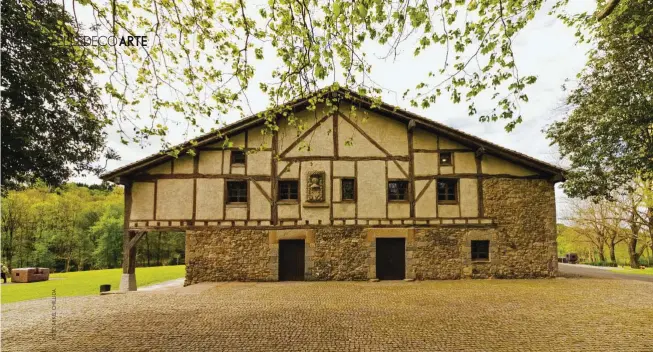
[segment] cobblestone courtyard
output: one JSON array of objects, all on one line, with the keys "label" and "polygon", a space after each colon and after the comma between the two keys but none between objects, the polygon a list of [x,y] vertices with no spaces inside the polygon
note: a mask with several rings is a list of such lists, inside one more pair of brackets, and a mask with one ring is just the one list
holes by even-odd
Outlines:
[{"label": "cobblestone courtyard", "polygon": [[62,298],[55,300],[56,320],[52,319],[53,301],[44,299],[2,305],[2,351],[136,351],[165,350],[195,351],[216,350],[281,350],[285,351],[316,350],[341,351],[345,350],[468,351],[494,350],[511,351],[539,351],[562,350],[585,351],[653,351],[653,284],[644,282],[591,279],[558,279],[534,280],[487,280],[371,283],[363,282],[233,283],[228,283],[154,292],[143,292],[120,295]]}]

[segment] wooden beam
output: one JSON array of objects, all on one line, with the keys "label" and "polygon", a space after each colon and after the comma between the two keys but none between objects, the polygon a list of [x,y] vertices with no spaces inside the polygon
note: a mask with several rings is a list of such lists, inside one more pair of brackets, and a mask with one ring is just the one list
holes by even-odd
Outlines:
[{"label": "wooden beam", "polygon": [[303,156],[301,157],[287,157],[281,158],[281,161],[292,161],[296,162],[303,161],[326,161],[330,160],[351,161],[394,161],[392,160],[401,161],[409,161],[409,156],[392,156],[370,157],[353,157],[339,156],[338,158],[331,156]]},{"label": "wooden beam", "polygon": [[290,161],[286,163],[286,165],[279,174],[278,176],[282,176],[295,162],[296,161]]},{"label": "wooden beam", "polygon": [[368,135],[364,130],[345,115],[343,113],[339,112],[339,116],[341,117],[353,127],[365,138],[381,151],[388,157],[392,156],[388,151],[384,149],[381,145]]},{"label": "wooden beam", "polygon": [[310,134],[329,118],[332,115],[325,115],[312,126],[304,132],[292,143],[282,152],[280,153],[280,157],[283,157],[302,141]]},{"label": "wooden beam", "polygon": [[[479,148],[476,153],[476,157],[475,159],[476,163],[477,181],[477,198],[478,208],[477,213],[478,211],[477,217],[483,217],[484,210],[483,199],[483,179],[484,179],[482,171],[482,158],[484,153],[483,148]],[[480,149],[481,153],[478,153]]]},{"label": "wooden beam", "polygon": [[274,131],[272,137],[272,151],[271,166],[271,176],[270,180],[271,184],[271,221],[272,225],[277,225],[278,221],[277,192],[277,188],[278,178],[277,174],[278,170],[278,160],[279,156],[278,151],[278,131]]},{"label": "wooden beam", "polygon": [[409,170],[408,174],[410,191],[409,193],[410,209],[410,217],[413,218],[415,217],[415,207],[416,203],[415,190],[415,182],[414,159],[414,133],[415,121],[411,119],[407,127],[408,148],[409,156]]},{"label": "wooden beam", "polygon": [[138,175],[133,177],[133,181],[147,182],[162,179],[230,179],[252,180],[265,181],[269,181],[272,177],[268,175],[251,175],[229,174],[220,175],[216,174],[194,174],[177,174],[171,175],[167,174],[159,175]]},{"label": "wooden beam", "polygon": [[339,146],[338,125],[339,123],[338,114],[333,114],[332,116],[333,124],[333,128],[332,132],[333,136],[333,142],[334,154],[335,158],[338,158],[339,154]]},{"label": "wooden beam", "polygon": [[130,250],[135,249],[136,244],[145,236],[147,232],[143,231],[140,231],[136,232],[132,235],[130,241],[128,242],[127,249]]},{"label": "wooden beam", "polygon": [[429,187],[433,181],[434,179],[432,178],[430,179],[429,179],[427,183],[420,192],[418,196],[416,197],[415,202],[416,204],[419,200],[423,195]]},{"label": "wooden beam", "polygon": [[256,187],[270,203],[272,203],[272,199],[271,198],[258,182],[257,182],[254,180],[251,181]]}]

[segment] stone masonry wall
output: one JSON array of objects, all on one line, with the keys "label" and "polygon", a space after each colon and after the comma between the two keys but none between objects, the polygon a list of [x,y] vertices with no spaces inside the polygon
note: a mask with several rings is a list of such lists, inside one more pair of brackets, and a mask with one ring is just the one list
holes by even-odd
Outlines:
[{"label": "stone masonry wall", "polygon": [[268,281],[273,279],[268,261],[270,261],[268,239],[268,230],[256,230],[226,229],[191,231],[186,231],[186,285],[202,282],[229,281]]},{"label": "stone masonry wall", "polygon": [[[557,271],[555,212],[555,197],[553,185],[545,180],[497,178],[483,180],[483,194],[484,216],[494,218],[497,228],[418,228],[415,232],[413,262],[416,279],[498,278],[517,278],[550,277],[555,276]],[[478,262],[471,260],[471,240],[490,240],[490,260]]]},{"label": "stone masonry wall", "polygon": [[[305,280],[366,280],[375,276],[375,237],[406,236],[406,277],[415,279],[510,278],[553,277],[557,272],[555,209],[555,199],[553,185],[545,180],[497,178],[483,180],[483,196],[484,216],[494,218],[496,227],[430,227],[383,229],[367,229],[361,226],[337,226],[290,230],[242,229],[225,228],[208,230],[186,231],[186,285],[207,281],[274,281],[278,279],[278,240],[292,238],[303,238],[306,242]],[[490,240],[490,260],[480,262],[471,260],[471,240]]]},{"label": "stone masonry wall", "polygon": [[483,194],[484,216],[489,217],[494,217],[497,224],[496,262],[489,268],[484,269],[497,278],[512,278],[551,277],[557,274],[556,218],[554,185],[545,180],[496,178],[483,180]]},{"label": "stone masonry wall", "polygon": [[467,230],[463,228],[430,228],[426,229],[417,229],[415,233],[413,263],[415,274],[415,279],[419,280],[430,279],[460,279],[462,274],[463,256],[461,249]]},{"label": "stone masonry wall", "polygon": [[368,279],[369,263],[371,259],[369,253],[369,244],[365,238],[365,234],[362,227],[328,227],[321,229],[315,229],[315,248],[313,254],[313,268],[311,274],[311,279],[318,280],[364,280]]}]

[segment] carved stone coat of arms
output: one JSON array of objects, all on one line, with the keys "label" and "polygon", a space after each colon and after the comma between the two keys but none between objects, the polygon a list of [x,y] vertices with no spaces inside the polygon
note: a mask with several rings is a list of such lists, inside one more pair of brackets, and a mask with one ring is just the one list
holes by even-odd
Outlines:
[{"label": "carved stone coat of arms", "polygon": [[307,174],[307,193],[306,202],[325,202],[325,172],[321,171],[312,171]]}]

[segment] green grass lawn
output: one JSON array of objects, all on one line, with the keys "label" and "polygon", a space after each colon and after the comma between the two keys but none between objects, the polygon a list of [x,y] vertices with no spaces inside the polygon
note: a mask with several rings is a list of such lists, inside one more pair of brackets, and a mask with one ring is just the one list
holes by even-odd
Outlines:
[{"label": "green grass lawn", "polygon": [[622,268],[624,269],[613,269],[610,271],[626,274],[634,274],[649,275],[653,275],[653,267],[651,267],[644,269],[635,269],[627,267]]},{"label": "green grass lawn", "polygon": [[[90,295],[99,294],[99,285],[104,284],[110,284],[112,290],[118,290],[123,269],[117,269],[95,270],[87,271],[51,274],[49,281],[29,283],[2,284],[0,293],[1,297],[1,304],[47,297],[51,297],[53,289],[56,289],[56,297]],[[136,276],[138,288],[152,284],[184,277],[185,265],[150,267],[136,268]]]}]

